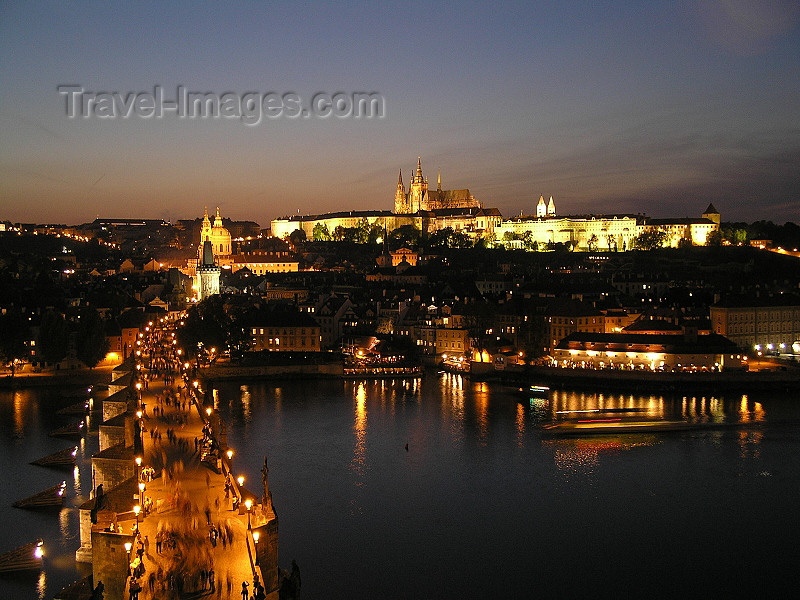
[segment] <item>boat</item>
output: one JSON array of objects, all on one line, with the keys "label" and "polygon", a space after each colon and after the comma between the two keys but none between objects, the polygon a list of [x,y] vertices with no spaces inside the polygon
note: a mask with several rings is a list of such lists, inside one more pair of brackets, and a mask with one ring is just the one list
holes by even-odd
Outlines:
[{"label": "boat", "polygon": [[636,420],[619,417],[598,417],[572,420],[546,424],[542,426],[543,433],[554,435],[592,435],[634,433],[648,433],[689,430],[693,428],[692,424],[686,421],[680,420],[654,419],[642,419]]},{"label": "boat", "polygon": [[538,385],[534,384],[529,386],[528,388],[519,388],[518,393],[521,396],[526,399],[534,397],[543,398],[547,397],[550,391],[550,387],[545,385]]}]

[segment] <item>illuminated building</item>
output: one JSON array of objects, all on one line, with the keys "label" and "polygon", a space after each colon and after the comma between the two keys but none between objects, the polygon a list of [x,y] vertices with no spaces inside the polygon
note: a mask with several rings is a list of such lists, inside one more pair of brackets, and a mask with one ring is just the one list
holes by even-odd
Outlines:
[{"label": "illuminated building", "polygon": [[412,174],[408,191],[406,193],[401,171],[398,178],[394,210],[395,214],[411,214],[423,211],[429,211],[468,208],[481,208],[480,204],[470,193],[469,189],[441,190],[441,174],[438,175],[436,190],[428,190],[428,178],[423,176],[421,165],[421,157],[418,157],[416,169]]},{"label": "illuminated building", "polygon": [[738,345],[742,350],[769,353],[789,353],[793,343],[800,339],[800,297],[793,294],[775,294],[754,296],[730,296],[710,307],[710,314],[713,330],[717,334],[724,335]]},{"label": "illuminated building", "polygon": [[203,243],[201,257],[198,261],[196,270],[197,274],[197,299],[202,300],[213,295],[219,294],[220,290],[220,276],[221,268],[215,263],[211,240],[207,238]]},{"label": "illuminated building", "polygon": [[320,332],[320,327],[310,315],[303,313],[280,312],[261,315],[254,321],[250,328],[252,346],[250,350],[257,351],[264,350],[274,352],[282,351],[307,352],[319,352],[321,339]]},{"label": "illuminated building", "polygon": [[223,226],[219,208],[217,207],[213,226],[208,217],[207,208],[204,212],[204,217],[201,227],[199,253],[202,253],[203,243],[207,240],[211,241],[214,256],[219,258],[228,256],[232,254],[231,233]]},{"label": "illuminated building", "polygon": [[642,369],[660,371],[720,371],[728,369],[740,370],[743,364],[742,357],[735,343],[719,334],[695,335],[688,333],[680,335],[576,332],[561,340],[551,353],[554,365],[561,367],[575,367],[599,369]]},{"label": "illuminated building", "polygon": [[598,214],[559,216],[552,195],[547,202],[541,195],[532,215],[519,215],[505,220],[497,208],[486,208],[466,189],[442,190],[439,175],[436,190],[430,190],[419,159],[406,190],[401,171],[397,182],[394,201],[394,211],[351,211],[302,216],[298,215],[282,217],[271,222],[271,235],[286,239],[296,230],[302,230],[308,239],[314,239],[316,228],[324,229],[331,234],[339,227],[350,228],[378,225],[390,232],[404,225],[411,225],[427,235],[446,228],[467,234],[472,239],[483,238],[512,247],[535,246],[541,251],[551,244],[563,244],[580,251],[620,251],[633,250],[638,235],[648,232],[664,232],[663,247],[676,247],[682,244],[705,245],[711,234],[719,229],[720,214],[711,203],[700,218],[655,219],[639,214]]}]

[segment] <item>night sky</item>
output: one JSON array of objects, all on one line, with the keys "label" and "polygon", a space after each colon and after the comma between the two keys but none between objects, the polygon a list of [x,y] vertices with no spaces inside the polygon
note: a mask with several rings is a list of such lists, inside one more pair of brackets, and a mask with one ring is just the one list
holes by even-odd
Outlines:
[{"label": "night sky", "polygon": [[[560,214],[641,212],[656,217],[698,216],[713,201],[725,220],[800,221],[800,9],[796,1],[680,0],[674,2],[366,3],[142,3],[4,2],[0,13],[0,220],[77,224],[101,217],[193,218],[218,205],[226,218],[255,220],[267,227],[271,219],[285,214],[392,208],[399,168],[406,182],[419,154],[432,187],[440,170],[444,189],[467,187],[487,207],[498,207],[505,216],[534,212],[539,195],[553,196]],[[249,126],[237,119],[181,119],[172,113],[156,118],[68,118],[59,85],[77,85],[90,92],[151,92],[157,84],[173,100],[180,84],[190,92],[295,92],[306,101],[317,92],[379,92],[385,99],[386,114],[381,119],[280,118]]]}]

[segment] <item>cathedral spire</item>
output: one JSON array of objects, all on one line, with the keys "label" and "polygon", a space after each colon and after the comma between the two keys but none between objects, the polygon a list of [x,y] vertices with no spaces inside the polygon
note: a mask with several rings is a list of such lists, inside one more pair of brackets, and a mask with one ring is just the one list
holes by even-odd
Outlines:
[{"label": "cathedral spire", "polygon": [[422,181],[421,156],[418,156],[418,161],[416,169],[416,177],[418,181]]},{"label": "cathedral spire", "polygon": [[437,179],[437,191],[441,191],[441,172],[439,169]]},{"label": "cathedral spire", "polygon": [[402,169],[400,169],[399,174],[398,182],[398,186],[399,188],[404,187],[402,176]]}]

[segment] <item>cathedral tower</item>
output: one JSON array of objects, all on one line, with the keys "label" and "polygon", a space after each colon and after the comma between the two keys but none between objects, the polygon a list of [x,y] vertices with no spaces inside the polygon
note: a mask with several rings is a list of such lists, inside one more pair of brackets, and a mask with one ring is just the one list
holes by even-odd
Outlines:
[{"label": "cathedral tower", "polygon": [[402,170],[400,170],[397,186],[395,200],[395,207],[394,212],[397,214],[406,214],[411,212],[407,202],[405,189],[402,177]]},{"label": "cathedral tower", "polygon": [[418,157],[418,161],[416,169],[412,176],[408,196],[409,212],[414,213],[422,209],[425,204],[426,197],[428,189],[428,179],[423,177],[421,166],[421,157]]}]

